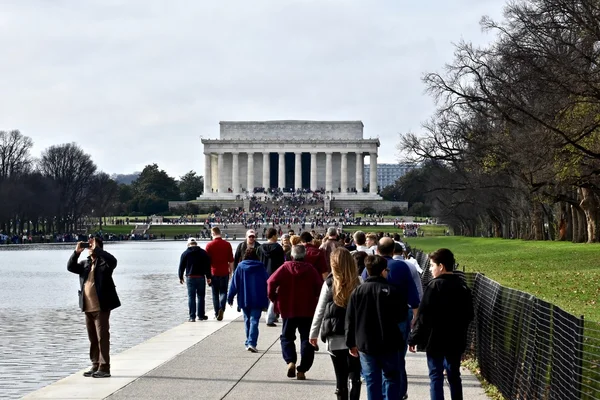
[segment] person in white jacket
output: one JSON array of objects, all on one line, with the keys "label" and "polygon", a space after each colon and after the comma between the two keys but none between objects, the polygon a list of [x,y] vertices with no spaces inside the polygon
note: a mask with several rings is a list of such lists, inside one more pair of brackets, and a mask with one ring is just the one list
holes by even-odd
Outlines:
[{"label": "person in white jacket", "polygon": [[[359,358],[351,356],[345,343],[345,319],[346,309],[350,296],[355,288],[360,284],[357,267],[353,257],[348,250],[342,247],[338,247],[331,253],[331,272],[323,285],[313,319],[309,339],[311,344],[316,347],[320,332],[321,339],[327,344],[326,348],[331,357],[336,377],[336,394],[338,400],[359,400],[361,387],[360,373],[361,369]],[[349,391],[348,384],[350,379],[351,386]]]}]

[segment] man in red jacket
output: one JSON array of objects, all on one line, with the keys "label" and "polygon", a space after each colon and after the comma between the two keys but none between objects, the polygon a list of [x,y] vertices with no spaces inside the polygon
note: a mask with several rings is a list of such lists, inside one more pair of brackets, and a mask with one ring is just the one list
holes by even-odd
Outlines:
[{"label": "man in red jacket", "polygon": [[[273,302],[280,313],[283,321],[282,332],[280,338],[284,360],[287,364],[287,376],[291,378],[297,377],[298,380],[306,380],[305,374],[312,366],[314,359],[314,348],[309,341],[310,328],[323,282],[321,275],[311,264],[304,262],[306,251],[305,247],[301,245],[292,246],[291,254],[293,261],[287,261],[271,275],[268,281],[268,297]],[[297,329],[299,333],[301,342],[301,362],[296,369],[297,356],[295,342],[295,334]]]},{"label": "man in red jacket", "polygon": [[301,244],[305,247],[306,251],[306,255],[303,261],[312,265],[321,274],[323,279],[327,277],[329,273],[328,261],[326,258],[326,254],[325,250],[320,249],[312,244],[313,236],[308,232],[303,232],[300,236]]},{"label": "man in red jacket", "polygon": [[211,230],[213,240],[208,243],[205,248],[211,260],[211,268],[212,280],[211,285],[213,302],[215,317],[218,321],[222,321],[227,297],[227,292],[230,275],[233,271],[234,258],[231,244],[227,241],[222,239],[220,228],[215,226]]}]

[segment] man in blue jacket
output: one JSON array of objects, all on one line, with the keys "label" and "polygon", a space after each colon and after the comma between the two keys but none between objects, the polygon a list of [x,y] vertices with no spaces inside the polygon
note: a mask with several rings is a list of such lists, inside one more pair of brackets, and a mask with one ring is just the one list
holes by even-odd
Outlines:
[{"label": "man in blue jacket", "polygon": [[[181,255],[178,274],[180,283],[184,284],[184,273],[186,277],[188,294],[189,322],[194,322],[197,316],[200,321],[209,319],[205,314],[205,300],[206,284],[211,284],[211,262],[210,257],[206,251],[198,246],[196,241],[192,236],[188,240],[188,247]],[[199,302],[196,304],[196,296]],[[196,306],[197,304],[197,315],[196,313]]]},{"label": "man in blue jacket", "polygon": [[238,265],[231,280],[228,296],[228,302],[231,307],[233,303],[233,298],[237,295],[238,308],[242,309],[244,317],[246,340],[245,346],[248,351],[256,353],[256,349],[259,332],[259,323],[262,313],[269,305],[269,301],[267,295],[267,284],[268,274],[263,263],[258,260],[258,257],[254,249],[247,249],[241,261]]}]

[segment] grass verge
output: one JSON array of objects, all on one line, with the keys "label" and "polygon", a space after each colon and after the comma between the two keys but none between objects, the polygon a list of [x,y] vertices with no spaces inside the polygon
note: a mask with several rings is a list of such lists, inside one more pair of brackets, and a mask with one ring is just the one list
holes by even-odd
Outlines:
[{"label": "grass verge", "polygon": [[483,388],[485,393],[490,399],[495,400],[507,400],[498,389],[497,387],[490,383],[481,375],[478,363],[476,359],[472,358],[468,358],[462,361],[461,365],[469,370],[480,382]]},{"label": "grass verge", "polygon": [[[375,225],[364,226],[352,225],[344,226],[344,232],[352,232],[360,230],[366,233],[372,232],[395,233],[403,234],[403,230],[389,225],[381,225],[373,226]],[[425,233],[425,236],[443,236],[445,232],[448,228],[446,225],[421,225],[419,229]]]},{"label": "grass verge", "polygon": [[453,251],[460,269],[482,273],[505,286],[517,289],[534,295],[544,300],[557,305],[566,311],[577,316],[584,315],[590,321],[600,322],[600,308],[598,304],[600,297],[600,263],[598,259],[600,248],[597,244],[577,244],[566,242],[532,241],[497,239],[492,238],[446,237],[407,238],[408,243],[412,246],[428,252],[441,248],[448,248]]}]

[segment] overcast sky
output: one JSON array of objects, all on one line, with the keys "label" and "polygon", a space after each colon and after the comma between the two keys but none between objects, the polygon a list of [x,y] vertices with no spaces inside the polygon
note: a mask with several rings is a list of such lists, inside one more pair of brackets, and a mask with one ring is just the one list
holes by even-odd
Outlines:
[{"label": "overcast sky", "polygon": [[191,170],[203,174],[202,137],[218,138],[220,120],[363,120],[365,137],[379,137],[381,144],[379,162],[398,162],[396,147],[400,132],[419,132],[421,123],[432,114],[434,103],[425,93],[421,78],[424,72],[440,71],[453,58],[453,44],[462,39],[484,45],[495,38],[481,31],[479,21],[484,14],[500,19],[505,0],[423,0],[419,1],[341,0],[169,0],[0,0],[0,130],[17,129],[34,140],[34,156],[53,144],[77,142],[90,154],[100,169],[110,173],[132,173],[153,162],[176,178]]}]

